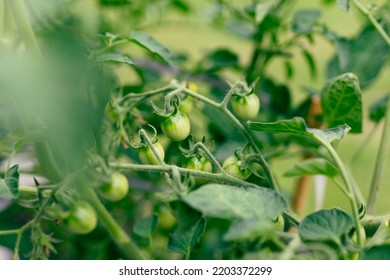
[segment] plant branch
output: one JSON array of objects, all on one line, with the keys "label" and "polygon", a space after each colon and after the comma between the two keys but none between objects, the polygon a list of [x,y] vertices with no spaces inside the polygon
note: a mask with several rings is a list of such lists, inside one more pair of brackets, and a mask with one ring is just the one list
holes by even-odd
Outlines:
[{"label": "plant branch", "polygon": [[387,43],[390,47],[390,38],[389,36],[383,28],[378,22],[370,11],[358,0],[352,0],[353,5],[365,16],[367,17],[370,22],[371,22],[378,32],[383,38]]},{"label": "plant branch", "polygon": [[386,158],[389,147],[390,135],[390,95],[388,99],[384,125],[382,133],[381,141],[378,152],[374,171],[372,179],[371,187],[368,200],[367,211],[368,215],[373,213],[380,185],[380,182],[383,174],[385,163]]},{"label": "plant branch", "polygon": [[331,144],[322,140],[319,140],[325,147],[331,155],[340,171],[342,177],[347,189],[347,196],[349,200],[351,206],[353,218],[354,219],[355,229],[357,233],[357,243],[359,247],[362,247],[363,243],[362,235],[362,231],[360,227],[359,216],[359,212],[357,203],[356,198],[352,184],[348,176],[348,173],[343,164],[339,156]]}]

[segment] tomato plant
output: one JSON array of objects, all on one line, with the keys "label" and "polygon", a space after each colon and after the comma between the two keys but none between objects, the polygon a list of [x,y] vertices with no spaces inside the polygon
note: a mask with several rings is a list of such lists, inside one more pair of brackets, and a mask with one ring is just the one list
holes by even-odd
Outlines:
[{"label": "tomato plant", "polygon": [[[366,7],[363,1],[292,1],[286,0],[264,1],[196,1],[184,0],[118,1],[114,0],[88,1],[12,1],[0,0],[0,244],[14,252],[13,259],[283,259],[390,259],[388,190],[384,187],[390,178],[386,171],[390,134],[390,114],[389,81],[383,78],[389,76],[390,42],[390,3],[379,0],[376,8]],[[337,5],[344,12],[336,14]],[[364,15],[357,20],[356,13]]]}]

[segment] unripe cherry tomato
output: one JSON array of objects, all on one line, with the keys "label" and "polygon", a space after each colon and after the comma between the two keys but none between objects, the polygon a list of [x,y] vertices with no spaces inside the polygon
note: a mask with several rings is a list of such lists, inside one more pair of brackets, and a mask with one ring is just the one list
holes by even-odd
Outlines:
[{"label": "unripe cherry tomato", "polygon": [[179,111],[177,113],[166,118],[161,124],[161,128],[164,134],[171,139],[175,141],[179,141],[183,140],[188,137],[188,136],[190,132],[190,122],[186,114],[183,113]]},{"label": "unripe cherry tomato", "polygon": [[242,161],[238,159],[235,155],[231,155],[233,156],[230,156],[224,161],[222,166],[225,171],[230,175],[245,181],[251,174],[251,171],[248,169],[241,169]]},{"label": "unripe cherry tomato", "polygon": [[[140,159],[143,164],[147,164],[158,165],[159,163],[158,159],[157,158],[148,144],[145,146],[140,148],[138,154]],[[164,150],[161,144],[157,142],[153,144],[154,147],[161,160],[164,160],[165,154]]]},{"label": "unripe cherry tomato", "polygon": [[105,184],[99,189],[99,193],[106,199],[110,201],[118,201],[122,199],[127,195],[129,188],[129,184],[127,178],[122,174],[118,172],[115,172],[111,174],[111,179],[109,183]]},{"label": "unripe cherry tomato", "polygon": [[245,120],[249,120],[253,119],[258,115],[260,108],[260,100],[258,96],[253,93],[248,95],[242,96],[236,95],[232,97],[232,104],[233,112],[234,112],[236,116]]},{"label": "unripe cherry tomato", "polygon": [[73,232],[79,234],[85,234],[89,233],[94,230],[97,224],[97,216],[95,211],[89,203],[84,201],[77,201],[70,210],[69,216],[64,220],[65,225]]},{"label": "unripe cherry tomato", "polygon": [[207,172],[212,172],[212,164],[210,160],[203,156],[199,158],[196,155],[185,160],[184,165],[185,168],[195,170]]},{"label": "unripe cherry tomato", "polygon": [[186,114],[187,114],[191,113],[193,106],[193,101],[192,97],[188,96],[184,97],[186,98],[181,99],[180,104],[180,111]]}]

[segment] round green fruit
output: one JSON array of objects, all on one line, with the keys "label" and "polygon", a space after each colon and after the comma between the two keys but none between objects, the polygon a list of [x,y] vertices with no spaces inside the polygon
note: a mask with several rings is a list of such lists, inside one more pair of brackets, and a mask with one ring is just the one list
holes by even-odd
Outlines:
[{"label": "round green fruit", "polygon": [[[158,165],[160,163],[159,162],[157,158],[148,144],[145,146],[140,148],[138,154],[141,161],[144,164]],[[157,142],[153,144],[153,145],[159,157],[162,161],[164,161],[165,153],[163,148],[161,144]]]},{"label": "round green fruit", "polygon": [[118,172],[115,172],[111,174],[111,179],[109,183],[105,184],[100,188],[99,193],[106,199],[110,201],[118,201],[122,199],[127,195],[129,188],[129,184],[127,178],[122,174]]},{"label": "round green fruit", "polygon": [[235,155],[233,155],[229,157],[224,161],[222,166],[225,171],[230,175],[237,178],[242,180],[246,180],[251,174],[251,171],[248,169],[242,169],[242,161],[238,159]]},{"label": "round green fruit", "polygon": [[258,114],[260,109],[260,100],[258,96],[252,93],[252,94],[247,95],[243,96],[236,95],[232,97],[232,105],[233,111],[235,115],[242,119],[246,120],[250,120],[255,118]]},{"label": "round green fruit", "polygon": [[179,111],[177,113],[166,118],[161,124],[161,128],[164,134],[171,139],[175,141],[179,141],[183,140],[188,137],[188,136],[190,132],[190,122],[186,114]]},{"label": "round green fruit", "polygon": [[73,232],[79,234],[85,234],[89,233],[94,230],[97,224],[97,216],[95,211],[89,203],[84,201],[77,201],[73,206],[70,211],[69,215],[64,221],[65,225]]}]

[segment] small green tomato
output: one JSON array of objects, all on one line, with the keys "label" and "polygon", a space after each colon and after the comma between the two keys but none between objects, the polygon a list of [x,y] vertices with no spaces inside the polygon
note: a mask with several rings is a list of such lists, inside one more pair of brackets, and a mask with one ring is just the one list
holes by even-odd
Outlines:
[{"label": "small green tomato", "polygon": [[230,175],[245,181],[251,174],[251,171],[248,169],[241,169],[242,161],[238,159],[235,155],[231,155],[233,156],[230,156],[224,161],[222,166],[225,171]]},{"label": "small green tomato", "polygon": [[184,165],[185,168],[195,170],[207,172],[212,172],[212,164],[210,160],[203,156],[199,158],[196,155],[185,160]]},{"label": "small green tomato", "polygon": [[[140,159],[143,164],[147,164],[158,165],[159,163],[158,159],[157,158],[148,144],[145,146],[140,148],[138,154]],[[164,150],[161,144],[157,142],[153,144],[153,145],[157,153],[161,160],[164,160],[165,154]]]},{"label": "small green tomato", "polygon": [[242,119],[246,120],[250,120],[255,118],[258,114],[260,109],[260,100],[258,96],[253,93],[248,95],[242,96],[236,95],[232,97],[232,105],[233,111],[235,115]]},{"label": "small green tomato", "polygon": [[164,134],[171,139],[175,141],[179,141],[183,140],[188,137],[188,136],[190,132],[190,122],[186,114],[179,111],[177,113],[166,118],[161,124],[161,128]]},{"label": "small green tomato", "polygon": [[122,199],[127,195],[129,188],[129,184],[127,178],[122,174],[118,172],[115,172],[111,174],[111,179],[109,183],[105,184],[99,189],[99,193],[106,199],[110,201],[118,201]]},{"label": "small green tomato", "polygon": [[97,216],[95,211],[90,204],[84,201],[77,201],[73,206],[70,211],[69,215],[64,221],[65,225],[73,232],[79,234],[85,234],[89,233],[94,230],[97,224]]}]

